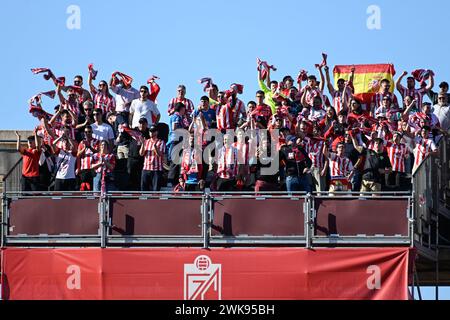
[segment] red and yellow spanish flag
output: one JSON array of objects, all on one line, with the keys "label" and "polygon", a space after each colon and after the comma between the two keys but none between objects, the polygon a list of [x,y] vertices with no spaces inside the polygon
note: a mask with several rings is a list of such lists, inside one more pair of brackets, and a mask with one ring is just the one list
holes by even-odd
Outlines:
[{"label": "red and yellow spanish flag", "polygon": [[390,92],[393,92],[394,88],[394,82],[393,78],[395,74],[394,64],[367,64],[365,65],[337,65],[334,69],[334,75],[335,87],[337,87],[337,80],[342,79],[349,81],[352,67],[356,68],[355,69],[353,84],[355,91],[354,96],[364,104],[370,104],[373,95],[378,92],[380,88],[380,84],[383,79],[388,79],[391,83]]}]

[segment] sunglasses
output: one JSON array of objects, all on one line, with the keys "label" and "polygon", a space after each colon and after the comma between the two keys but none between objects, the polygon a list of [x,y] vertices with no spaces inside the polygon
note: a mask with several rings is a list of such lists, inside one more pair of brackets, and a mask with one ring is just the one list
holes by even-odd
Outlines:
[{"label": "sunglasses", "polygon": [[84,108],[84,111],[88,111],[93,110],[93,108]]},{"label": "sunglasses", "polygon": [[90,131],[85,131],[86,134],[92,134],[94,132]]},{"label": "sunglasses", "polygon": [[103,87],[107,85],[105,84],[101,83],[103,84],[99,84],[99,87]]},{"label": "sunglasses", "polygon": [[146,90],[140,90],[141,93],[145,93],[149,91]]}]

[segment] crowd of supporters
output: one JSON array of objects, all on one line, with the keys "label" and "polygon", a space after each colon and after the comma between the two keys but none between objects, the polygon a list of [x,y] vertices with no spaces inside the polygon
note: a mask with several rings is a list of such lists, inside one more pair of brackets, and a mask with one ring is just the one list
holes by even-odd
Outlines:
[{"label": "crowd of supporters", "polygon": [[[90,66],[88,85],[90,90],[83,89],[83,76],[76,76],[72,85],[67,85],[46,68],[36,72],[48,72],[47,79],[53,78],[56,90],[45,95],[58,95],[60,102],[52,115],[43,110],[41,93],[30,100],[30,113],[40,121],[29,138],[27,147],[20,145],[21,137],[17,134],[17,149],[23,155],[22,191],[101,191],[158,191],[168,187],[176,191],[201,191],[206,188],[222,191],[343,191],[368,192],[409,190],[412,174],[430,153],[437,153],[439,141],[449,132],[450,122],[448,83],[442,81],[437,92],[433,91],[434,79],[432,74],[417,89],[415,77],[407,77],[406,88],[402,84],[406,71],[396,80],[395,85],[400,99],[394,94],[389,79],[380,80],[379,92],[373,95],[371,104],[364,104],[355,97],[353,84],[354,68],[348,79],[336,79],[337,87],[333,86],[327,64],[316,65],[320,81],[313,75],[307,76],[304,71],[295,79],[288,75],[280,81],[271,80],[271,65],[258,61],[258,81],[260,88],[255,94],[255,99],[246,103],[239,99],[244,87],[235,83],[223,91],[207,77],[201,80],[205,87],[205,95],[200,98],[198,104],[187,98],[185,85],[178,85],[176,97],[170,100],[166,111],[171,119],[168,124],[160,123],[161,113],[156,101],[160,89],[155,76],[138,89],[132,86],[132,78],[116,71],[108,82],[102,80],[94,86],[95,70]],[[223,133],[223,143],[218,144],[217,137],[211,139],[207,132]],[[191,135],[180,140],[178,130],[186,130]],[[267,131],[270,139],[263,139],[257,132]],[[203,156],[210,146],[216,147],[208,156]],[[276,162],[276,170],[267,170],[272,164]],[[180,161],[173,161],[176,154]],[[424,102],[426,96],[431,102]]]}]

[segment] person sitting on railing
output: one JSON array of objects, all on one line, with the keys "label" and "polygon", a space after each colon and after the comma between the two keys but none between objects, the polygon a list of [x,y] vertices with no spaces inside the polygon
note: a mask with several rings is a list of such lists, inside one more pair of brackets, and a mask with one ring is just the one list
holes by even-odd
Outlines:
[{"label": "person sitting on railing", "polygon": [[17,141],[16,147],[22,156],[23,160],[22,176],[21,181],[21,191],[39,191],[39,161],[41,153],[40,140],[37,135],[37,130],[35,129],[33,133],[35,135],[27,137],[28,147],[26,148],[20,144],[21,135],[16,131]]},{"label": "person sitting on railing", "polygon": [[[54,187],[54,191],[75,191],[76,185],[76,177],[75,173],[77,158],[77,146],[75,141],[70,136],[66,130],[64,133],[53,142],[53,146],[57,157],[55,166],[56,172]],[[62,148],[58,147],[61,142]]]}]

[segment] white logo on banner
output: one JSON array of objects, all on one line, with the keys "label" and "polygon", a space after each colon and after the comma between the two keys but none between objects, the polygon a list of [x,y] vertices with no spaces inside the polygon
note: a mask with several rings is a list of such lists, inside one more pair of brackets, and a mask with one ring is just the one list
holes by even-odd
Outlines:
[{"label": "white logo on banner", "polygon": [[204,300],[207,292],[213,289],[220,301],[221,299],[221,280],[222,276],[221,271],[221,264],[212,264],[211,259],[205,255],[201,255],[196,258],[193,264],[184,264],[184,300]]},{"label": "white logo on banner", "polygon": [[81,270],[79,266],[77,265],[71,265],[67,267],[66,272],[66,273],[71,275],[67,278],[66,285],[69,290],[81,290]]},{"label": "white logo on banner", "polygon": [[372,265],[367,268],[367,274],[371,274],[367,280],[367,287],[370,291],[371,290],[381,289],[381,270],[379,266],[375,265]]}]

